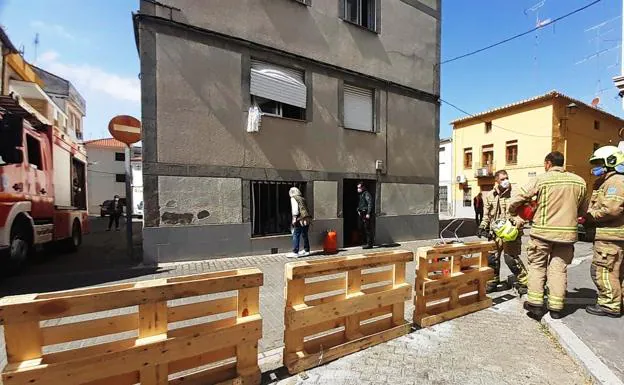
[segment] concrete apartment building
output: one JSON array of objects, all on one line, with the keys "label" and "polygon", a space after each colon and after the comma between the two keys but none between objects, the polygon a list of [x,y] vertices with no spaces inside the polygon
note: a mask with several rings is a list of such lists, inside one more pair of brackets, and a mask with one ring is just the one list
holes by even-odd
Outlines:
[{"label": "concrete apartment building", "polygon": [[453,144],[451,138],[440,139],[439,152],[439,179],[438,196],[439,194],[438,209],[440,219],[453,217],[454,209],[452,189],[454,184],[453,175]]},{"label": "concrete apartment building", "polygon": [[565,167],[585,179],[590,187],[595,178],[591,175],[588,160],[595,149],[610,144],[617,146],[619,141],[618,131],[624,126],[624,120],[607,112],[555,91],[546,94],[497,108],[452,122],[454,155],[453,170],[455,177],[455,185],[453,192],[455,203],[455,216],[471,218],[475,215],[471,200],[480,191],[490,191],[494,185],[494,173],[501,168],[507,170],[513,186],[521,186],[528,182],[530,178],[544,172],[543,165],[545,155],[552,151],[560,151],[565,155],[566,161]]},{"label": "concrete apartment building", "polygon": [[[376,235],[379,243],[430,237],[438,232],[437,210],[439,106],[440,0],[280,0],[266,1],[216,0],[209,3],[189,0],[142,1],[134,23],[141,62],[145,203],[144,254],[147,262],[290,251],[290,214],[288,190],[292,185],[301,187],[315,218],[311,233],[312,248],[319,248],[326,229],[338,230],[340,246],[355,244],[357,180],[365,180],[376,199]],[[248,131],[248,112],[256,105],[262,112],[260,125]]]}]

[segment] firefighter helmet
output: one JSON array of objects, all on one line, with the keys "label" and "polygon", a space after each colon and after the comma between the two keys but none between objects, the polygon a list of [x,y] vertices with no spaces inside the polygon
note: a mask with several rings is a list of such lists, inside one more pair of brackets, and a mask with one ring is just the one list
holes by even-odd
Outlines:
[{"label": "firefighter helmet", "polygon": [[589,161],[590,163],[598,165],[603,165],[609,168],[615,168],[619,164],[624,162],[624,152],[617,147],[608,145],[597,149],[590,158]]},{"label": "firefighter helmet", "polygon": [[500,219],[495,221],[492,225],[492,230],[496,236],[505,242],[508,242],[516,240],[519,234],[517,227],[512,224],[509,220]]}]

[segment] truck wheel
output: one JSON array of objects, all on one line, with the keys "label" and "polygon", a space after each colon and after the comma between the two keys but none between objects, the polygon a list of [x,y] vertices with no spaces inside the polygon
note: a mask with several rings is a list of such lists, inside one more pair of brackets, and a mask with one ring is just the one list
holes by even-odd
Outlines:
[{"label": "truck wheel", "polygon": [[76,252],[80,246],[82,242],[82,233],[80,223],[78,220],[74,220],[72,228],[72,233],[71,237],[65,240],[64,243],[65,243],[64,248],[66,252]]},{"label": "truck wheel", "polygon": [[11,274],[18,272],[27,260],[31,250],[30,238],[23,226],[19,226],[14,230],[12,230],[10,246],[8,256],[8,272]]}]

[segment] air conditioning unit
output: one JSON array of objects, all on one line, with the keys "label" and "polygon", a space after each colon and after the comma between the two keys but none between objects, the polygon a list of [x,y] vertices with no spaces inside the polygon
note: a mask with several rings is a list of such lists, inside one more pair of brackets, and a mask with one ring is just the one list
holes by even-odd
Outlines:
[{"label": "air conditioning unit", "polygon": [[465,175],[458,175],[456,178],[456,182],[461,184],[466,183],[466,179]]}]

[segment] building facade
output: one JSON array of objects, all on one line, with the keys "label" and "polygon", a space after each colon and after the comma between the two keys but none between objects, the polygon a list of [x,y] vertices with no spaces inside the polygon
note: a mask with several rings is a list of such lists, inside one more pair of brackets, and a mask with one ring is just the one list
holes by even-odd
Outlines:
[{"label": "building facade", "polygon": [[85,146],[87,150],[88,162],[88,211],[90,215],[100,215],[100,205],[106,200],[111,200],[116,195],[125,198],[126,194],[125,184],[126,180],[125,167],[125,151],[126,145],[112,138],[94,140],[85,142]]},{"label": "building facade", "polygon": [[566,169],[583,177],[590,187],[594,179],[591,174],[588,160],[595,149],[608,144],[617,146],[619,141],[618,132],[624,124],[624,120],[558,92],[554,91],[536,97],[452,122],[454,151],[453,172],[455,179],[453,191],[455,203],[455,217],[474,217],[472,200],[478,192],[491,190],[494,185],[494,173],[498,170],[505,169],[508,173],[513,188],[524,185],[533,177],[544,172],[544,158],[550,151],[560,151],[565,155]]},{"label": "building facade", "polygon": [[454,183],[453,176],[453,153],[452,138],[440,139],[439,154],[439,187],[438,194],[439,196],[438,207],[439,216],[441,219],[446,218],[454,217],[453,188]]},{"label": "building facade", "polygon": [[[428,237],[437,233],[436,193],[438,181],[437,149],[439,125],[440,0],[315,1],[278,0],[267,2],[220,0],[206,3],[188,0],[167,0],[158,2],[142,1],[135,23],[141,66],[144,145],[143,164],[145,195],[144,255],[148,262],[289,251],[289,187],[298,185],[304,192],[315,218],[311,235],[314,245],[318,247],[327,228],[338,230],[340,245],[356,244],[356,181],[364,180],[375,197],[377,215],[376,228],[379,243]],[[260,123],[252,118],[260,111]]]}]

